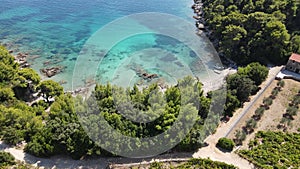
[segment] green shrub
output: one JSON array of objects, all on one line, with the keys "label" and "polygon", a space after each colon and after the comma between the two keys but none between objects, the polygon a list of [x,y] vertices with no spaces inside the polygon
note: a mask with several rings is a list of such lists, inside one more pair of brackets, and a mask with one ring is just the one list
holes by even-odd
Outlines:
[{"label": "green shrub", "polygon": [[200,159],[192,158],[194,159],[190,159],[189,161],[182,164],[176,167],[172,167],[172,166],[169,168],[180,169],[187,169],[191,168],[198,169],[236,169],[236,167],[232,165],[229,165],[225,163],[216,161],[213,161],[209,159]]},{"label": "green shrub", "polygon": [[273,102],[272,98],[268,97],[269,98],[265,98],[263,101],[264,106],[267,108],[269,108],[269,106],[271,106]]},{"label": "green shrub", "polygon": [[152,163],[151,162],[150,169],[162,169],[163,167],[162,168],[162,163],[156,162]]},{"label": "green shrub", "polygon": [[246,128],[252,128],[252,129],[256,128],[257,124],[257,122],[253,119],[251,119],[247,121],[246,124]]},{"label": "green shrub", "polygon": [[300,95],[299,94],[297,95],[293,98],[292,104],[294,104],[296,106],[300,104]]},{"label": "green shrub", "polygon": [[15,164],[15,160],[14,162],[15,159],[11,154],[6,152],[0,151],[0,167],[4,166],[13,165]]},{"label": "green shrub", "polygon": [[262,117],[264,113],[265,109],[264,107],[261,107],[257,108],[255,112],[255,116]]},{"label": "green shrub", "polygon": [[284,87],[285,86],[285,82],[282,80],[281,80],[277,82],[277,86]]},{"label": "green shrub", "polygon": [[279,89],[278,88],[274,88],[272,91],[271,95],[274,97],[278,95],[279,91]]},{"label": "green shrub", "polygon": [[291,106],[293,107],[289,106],[286,111],[290,116],[295,116],[297,114],[298,110],[298,108],[293,106]]},{"label": "green shrub", "polygon": [[216,146],[220,148],[225,150],[232,151],[235,145],[235,144],[231,139],[225,138],[220,138],[218,141],[217,145]]},{"label": "green shrub", "polygon": [[235,137],[234,141],[236,145],[241,145],[244,140],[246,139],[246,135],[247,135],[243,130],[239,130],[235,133]]}]

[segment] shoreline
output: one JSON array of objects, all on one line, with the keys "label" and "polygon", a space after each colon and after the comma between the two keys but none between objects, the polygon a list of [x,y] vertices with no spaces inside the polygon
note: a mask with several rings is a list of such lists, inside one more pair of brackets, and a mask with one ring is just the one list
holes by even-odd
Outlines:
[{"label": "shoreline", "polygon": [[[26,153],[21,149],[13,147],[5,147],[4,143],[0,142],[0,149],[2,150],[4,146],[4,151],[10,152],[16,157],[16,159],[38,167],[56,167],[65,168],[70,167],[75,168],[79,168],[87,166],[91,166],[98,167],[100,161],[100,165],[104,166],[104,163],[107,167],[110,164],[115,163],[115,164],[121,161],[127,161],[123,163],[128,165],[128,162],[130,163],[135,160],[124,158],[119,158],[101,157],[96,159],[76,160],[72,160],[67,156],[56,156],[49,158],[41,158],[35,157]],[[222,85],[222,83],[214,83],[223,81],[220,79],[213,79],[208,82],[203,82],[203,90],[207,92],[213,90],[215,87],[221,87],[217,85]],[[83,88],[79,88],[72,91],[65,91],[65,93],[71,93],[73,96],[78,94],[80,95],[92,92],[91,88],[93,89],[94,84],[90,86]],[[154,157],[151,159],[167,159],[172,160],[179,153],[174,153],[172,154],[165,154]],[[230,69],[225,69],[221,71],[221,74],[226,74],[230,73]],[[192,158],[191,154],[195,152],[191,152],[186,155],[188,159]],[[44,76],[40,76],[43,80],[48,79]],[[202,25],[196,27],[200,30],[202,29]],[[203,12],[199,12],[196,14],[203,15]],[[144,162],[144,158],[137,161]],[[62,159],[66,163],[60,164]],[[201,3],[203,2],[199,0],[194,2]],[[207,29],[203,25],[203,29]],[[71,165],[66,167],[67,164]],[[208,33],[203,31],[202,33]],[[83,164],[86,163],[86,165]]]},{"label": "shoreline", "polygon": [[[224,83],[224,78],[229,74],[235,73],[237,71],[230,68],[226,68],[222,67],[222,69],[215,69],[211,71],[215,74],[219,75],[213,78],[206,78],[206,80],[199,81],[203,84],[203,88],[204,93],[206,93],[210,91],[216,90],[219,88],[221,88]],[[27,61],[27,59],[33,57],[27,52],[20,52],[19,50],[15,50],[7,47],[11,45],[0,44],[7,48],[8,48],[9,53],[15,58],[15,62],[19,64],[21,69],[24,68],[31,68],[30,64]],[[65,94],[69,93],[73,96],[81,95],[85,97],[87,97],[90,95],[94,88],[97,83],[93,82],[94,83],[86,83],[85,86],[76,88],[77,89],[70,90],[66,90],[64,89]],[[52,80],[52,79],[44,75],[49,72],[54,71],[58,71],[58,73],[60,73],[60,69],[55,67],[50,68],[40,69],[40,73],[39,76],[40,76],[42,80]],[[160,87],[162,92],[163,92],[168,88],[172,86],[172,85],[165,83],[158,83],[159,87]],[[155,74],[150,74],[146,73],[141,75],[141,78],[145,78],[147,79],[149,75],[157,75]],[[147,85],[139,85],[137,84],[140,89],[145,88],[147,88]],[[61,86],[64,82],[54,80],[56,82],[60,84]],[[44,70],[48,71],[47,72],[41,73],[43,69]],[[196,76],[193,77],[199,80]],[[39,72],[35,70],[37,73]],[[217,83],[214,82],[219,82]]]},{"label": "shoreline", "polygon": [[[197,34],[200,36],[204,33],[210,38],[208,31],[209,33],[209,31],[205,25],[203,6],[202,0],[193,0],[194,3],[191,8],[194,9],[194,13],[197,15],[193,17],[196,19],[196,24],[195,24],[198,30]],[[64,71],[64,67],[62,66],[51,65],[51,63],[49,63],[39,70],[34,70],[39,73],[42,80],[52,80],[51,76],[52,77]],[[73,88],[69,89],[64,88],[65,92],[66,93],[70,93],[73,95],[82,94],[86,94],[91,92],[96,83],[94,82],[92,83],[87,83],[77,88]],[[206,92],[213,90],[215,90],[218,88],[217,86],[221,87],[221,84],[217,85],[214,82],[223,80],[214,78],[213,83],[209,78],[204,80],[202,79],[199,81],[205,84],[202,89]],[[226,69],[221,69],[223,70],[212,70],[215,72],[209,72],[212,73],[223,74],[223,78],[228,75],[225,75],[225,72],[231,72]],[[68,83],[72,83],[65,80],[59,80],[52,79],[57,82],[61,85]],[[12,48],[13,44],[7,43],[2,46],[4,46],[8,48],[8,50],[15,50],[13,49]],[[159,84],[161,85],[163,89],[171,86],[168,84]],[[25,58],[31,59],[31,57],[36,57],[34,56],[28,55],[28,52]],[[18,52],[22,54],[19,55],[23,56],[23,55],[18,49],[15,51],[10,51],[13,53]],[[26,67],[31,67],[29,66],[31,65],[27,64],[27,60],[25,60]],[[141,88],[142,88],[146,86],[141,86]],[[213,45],[215,46],[214,42]],[[20,63],[20,61],[17,62]],[[50,67],[47,66],[50,65]]]},{"label": "shoreline", "polygon": [[[196,15],[196,17],[194,14],[193,18],[197,21],[195,21],[195,27],[196,27],[198,31],[196,34],[200,36],[204,33],[212,43],[215,49],[218,49],[219,40],[212,37],[212,31],[208,29],[206,24],[205,17],[205,11],[203,11],[203,4],[202,0],[193,0],[194,2],[194,3],[191,7]],[[231,59],[227,58],[216,50],[221,60],[222,64],[224,64],[230,68],[234,68],[235,69],[237,68],[237,64],[233,61]]]}]

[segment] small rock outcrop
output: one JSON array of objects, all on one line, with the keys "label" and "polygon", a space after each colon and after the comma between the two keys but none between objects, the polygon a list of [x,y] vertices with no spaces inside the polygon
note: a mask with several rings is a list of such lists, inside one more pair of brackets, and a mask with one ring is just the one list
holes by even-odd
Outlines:
[{"label": "small rock outcrop", "polygon": [[39,70],[42,72],[40,73],[42,73],[46,76],[50,78],[51,77],[52,77],[61,72],[62,72],[63,68],[64,67],[57,66],[55,67],[47,68]]}]

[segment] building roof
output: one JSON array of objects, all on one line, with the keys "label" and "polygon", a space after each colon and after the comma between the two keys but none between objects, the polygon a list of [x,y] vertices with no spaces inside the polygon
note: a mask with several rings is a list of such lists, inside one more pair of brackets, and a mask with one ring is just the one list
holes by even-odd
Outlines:
[{"label": "building roof", "polygon": [[289,59],[290,60],[292,60],[300,63],[300,55],[299,54],[293,53]]}]

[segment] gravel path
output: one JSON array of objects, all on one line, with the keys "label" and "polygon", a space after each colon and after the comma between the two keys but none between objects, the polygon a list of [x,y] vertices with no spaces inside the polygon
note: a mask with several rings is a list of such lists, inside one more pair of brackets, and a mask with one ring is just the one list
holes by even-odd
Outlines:
[{"label": "gravel path", "polygon": [[243,110],[240,114],[239,112],[239,116],[237,120],[235,120],[227,132],[226,131],[225,137],[229,137],[228,136],[233,130],[243,117],[247,114],[254,104],[262,95],[266,90],[272,83],[275,79],[276,75],[279,73],[282,68],[283,67],[273,67],[269,72],[268,78],[266,80],[260,87],[261,87],[261,89],[251,100],[251,102],[245,105],[244,104]]}]

